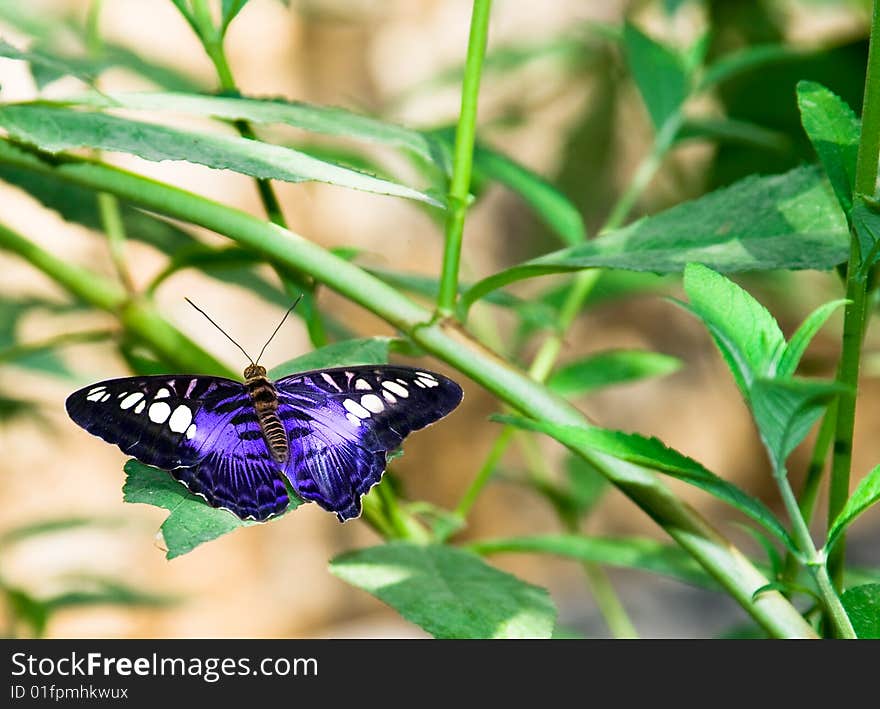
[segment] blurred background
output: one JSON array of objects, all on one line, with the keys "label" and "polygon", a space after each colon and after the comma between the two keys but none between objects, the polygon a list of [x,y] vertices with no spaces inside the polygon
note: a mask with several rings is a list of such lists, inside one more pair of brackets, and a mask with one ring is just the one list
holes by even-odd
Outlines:
[{"label": "blurred background", "polygon": [[[378,542],[374,532],[358,520],[344,525],[312,504],[274,523],[238,530],[168,563],[156,534],[166,511],[122,502],[124,455],[73,425],[63,411],[66,394],[87,383],[131,372],[113,345],[85,343],[44,355],[35,367],[0,360],[0,576],[6,592],[0,623],[5,632],[66,637],[408,637],[422,634],[379,602],[327,573],[327,560],[341,551]],[[674,150],[637,204],[633,216],[653,213],[749,174],[779,172],[813,159],[798,121],[793,85],[804,77],[823,82],[860,110],[870,2],[687,2],[523,2],[495,0],[480,108],[481,139],[552,181],[578,206],[592,235],[650,147],[652,128],[612,33],[626,17],[667,43],[686,47],[710,27],[709,58],[754,44],[786,42],[799,52],[725,84],[699,110],[740,118],[765,129],[761,140],[739,135],[689,141]],[[455,122],[470,13],[467,0],[291,0],[252,0],[230,27],[226,49],[242,93],[337,105],[416,127],[443,127]],[[661,296],[680,293],[676,278],[603,279],[565,341],[562,361],[609,348],[641,348],[676,356],[683,366],[668,376],[606,390],[577,402],[603,426],[654,435],[756,494],[781,513],[762,448],[744,404],[704,329]],[[442,256],[442,230],[430,214],[409,202],[319,184],[275,184],[291,229],[326,247],[356,247],[371,267],[436,276]],[[493,398],[465,380],[466,400],[444,423],[412,436],[394,467],[410,497],[452,507],[477,471],[499,430],[487,417],[498,409]],[[248,349],[259,349],[283,311],[241,287],[186,269],[166,280],[156,293],[160,311],[181,330],[236,370],[245,367],[239,352],[182,300],[191,296]],[[180,72],[195,88],[216,90],[215,72],[189,26],[165,0],[106,0],[99,19],[103,39]],[[641,635],[666,637],[719,635],[746,619],[732,600],[639,572],[615,571],[610,574]],[[496,185],[482,191],[466,222],[463,277],[471,281],[561,245],[514,194]],[[0,253],[0,347],[39,341],[58,333],[110,326],[109,317],[64,307],[64,292],[19,259]],[[477,506],[462,539],[560,531],[552,506],[514,481],[524,464],[514,447]],[[0,182],[0,206],[6,223],[63,258],[114,274],[104,239],[83,227],[69,224],[18,188]],[[560,626],[588,638],[608,635],[575,562],[508,555],[492,562],[550,590],[560,609]],[[43,34],[73,55],[90,6],[87,0],[0,2],[0,37],[21,48]],[[113,162],[262,216],[254,181],[244,176],[182,163],[149,163],[129,156],[108,155]],[[834,275],[811,272],[738,278],[778,317],[787,335],[814,306],[841,294]],[[876,337],[869,331],[856,435],[855,470],[865,472],[880,459]],[[664,536],[634,504],[610,489],[582,525],[590,533]],[[392,334],[383,322],[323,290],[320,306],[360,336]],[[753,551],[755,543],[735,526],[735,514],[695,489],[669,483],[738,543]],[[802,369],[808,375],[833,376],[840,323],[834,319],[812,346]],[[880,564],[877,510],[867,513],[851,534],[853,564]],[[25,63],[0,58],[2,101],[34,99],[37,88]],[[168,263],[165,253],[133,239],[127,251],[136,287],[144,287]],[[305,327],[298,319],[284,326],[264,358],[270,367],[310,349]],[[103,72],[99,85],[107,91],[155,89],[150,81],[122,67]],[[501,340],[514,336],[515,323],[508,315],[479,305],[473,317],[494,320]],[[512,289],[527,300],[566,280],[549,276]],[[223,132],[216,123],[158,113],[148,120]],[[294,145],[305,139],[295,131],[265,128],[267,138]],[[809,454],[809,440],[790,465],[797,483]],[[47,85],[44,95],[61,96],[75,88],[65,79]],[[547,460],[562,465],[562,449],[545,441]],[[526,359],[543,336],[538,332],[524,346]],[[223,243],[218,236],[193,230],[204,242]],[[376,160],[395,161],[376,148]]]}]

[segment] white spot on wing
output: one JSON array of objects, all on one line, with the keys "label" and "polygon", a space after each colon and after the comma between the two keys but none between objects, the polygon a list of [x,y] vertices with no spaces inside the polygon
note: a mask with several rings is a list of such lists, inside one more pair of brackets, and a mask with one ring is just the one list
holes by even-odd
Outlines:
[{"label": "white spot on wing", "polygon": [[101,399],[104,394],[104,390],[100,390],[90,394],[85,398],[90,401],[96,402]]},{"label": "white spot on wing", "polygon": [[421,383],[428,388],[438,387],[440,383],[433,379],[419,378],[416,381]]},{"label": "white spot on wing", "polygon": [[146,401],[141,401],[134,410],[134,414],[138,414],[142,413],[146,405]]},{"label": "white spot on wing", "polygon": [[171,430],[176,433],[183,433],[191,423],[192,419],[192,413],[189,407],[185,405],[179,405],[172,413],[168,421],[168,425]]},{"label": "white spot on wing", "polygon": [[397,400],[391,393],[387,391],[383,391],[382,393],[384,398],[387,402],[391,404],[395,404]]},{"label": "white spot on wing", "polygon": [[347,413],[346,416],[347,419],[353,426],[358,427],[360,426],[360,419],[352,413]]},{"label": "white spot on wing", "polygon": [[409,395],[408,391],[405,386],[393,381],[383,381],[382,386],[393,394],[394,394],[403,398],[407,398]]},{"label": "white spot on wing", "polygon": [[102,392],[105,388],[106,390],[106,385],[100,385],[95,387],[94,387],[88,391],[89,396],[98,392]]},{"label": "white spot on wing", "polygon": [[381,399],[374,394],[369,394],[362,396],[360,402],[363,407],[374,413],[381,413],[384,409],[384,405]]},{"label": "white spot on wing", "polygon": [[342,391],[342,390],[332,377],[332,376],[322,371],[321,376],[324,380],[326,382],[331,386],[337,391]]},{"label": "white spot on wing", "polygon": [[428,372],[416,371],[416,375],[427,379],[436,381],[436,377],[432,374]]},{"label": "white spot on wing", "polygon": [[370,412],[352,399],[346,399],[342,402],[345,409],[350,413],[361,419],[365,419],[370,417]]},{"label": "white spot on wing", "polygon": [[417,379],[413,380],[416,385],[421,388],[426,388],[426,386],[424,382],[420,379],[416,378]]},{"label": "white spot on wing", "polygon": [[171,408],[167,403],[159,401],[161,402],[154,402],[149,408],[148,416],[152,422],[159,424],[163,423],[167,420],[171,413]]},{"label": "white spot on wing", "polygon": [[104,393],[101,399],[101,403],[105,403],[111,399],[111,395],[108,391],[107,393]]},{"label": "white spot on wing", "polygon": [[157,393],[155,394],[154,399],[158,399],[167,398],[171,396],[170,390],[164,387],[159,389]]},{"label": "white spot on wing", "polygon": [[143,394],[139,392],[134,393],[130,394],[124,399],[120,403],[120,408],[125,410],[130,408],[139,401],[143,398]]},{"label": "white spot on wing", "polygon": [[355,382],[355,390],[366,390],[368,391],[372,389],[370,385],[366,380],[362,379],[357,379]]},{"label": "white spot on wing", "polygon": [[196,424],[192,424],[187,428],[186,433],[186,438],[191,440],[194,436],[197,430]]}]

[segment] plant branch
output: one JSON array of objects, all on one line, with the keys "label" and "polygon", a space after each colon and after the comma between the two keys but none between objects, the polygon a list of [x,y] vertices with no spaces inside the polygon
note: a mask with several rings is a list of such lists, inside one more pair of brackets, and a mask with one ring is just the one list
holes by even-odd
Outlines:
[{"label": "plant branch", "polygon": [[[849,496],[856,403],[862,344],[868,307],[867,279],[864,273],[858,235],[851,227],[851,246],[847,272],[846,296],[850,303],[845,308],[842,348],[836,380],[846,388],[839,396],[829,491],[828,520],[829,527],[840,512]],[[880,157],[880,52],[876,46],[880,33],[880,9],[875,1],[873,11],[863,106],[862,123],[856,169],[854,191],[856,195],[874,196]],[[828,560],[831,579],[837,589],[842,589],[846,550],[845,539],[842,534]]]},{"label": "plant branch", "polygon": [[835,588],[830,579],[824,556],[817,551],[784,469],[774,473],[774,477],[780,490],[782,498],[792,524],[793,537],[806,563],[806,567],[816,582],[820,597],[834,629],[835,636],[840,638],[855,639],[856,635]]},{"label": "plant branch", "polygon": [[144,343],[164,359],[185,371],[235,376],[231,370],[202,349],[159,315],[152,303],[145,299],[129,299],[129,295],[115,282],[91,271],[69,264],[43,249],[8,227],[0,223],[0,249],[16,254],[47,275],[77,299],[117,317],[127,333]]},{"label": "plant branch", "polygon": [[[107,191],[137,206],[213,230],[261,254],[266,259],[284,267],[305,271],[343,296],[369,310],[409,336],[413,342],[465,374],[513,408],[558,425],[590,426],[580,411],[483,346],[452,321],[432,322],[432,314],[374,276],[302,237],[246,213],[192,193],[87,158],[50,156],[23,149],[6,140],[0,140],[0,161],[92,189]],[[773,637],[815,637],[815,632],[792,605],[779,592],[771,591],[752,599],[754,592],[769,582],[744,555],[687,504],[675,496],[652,472],[578,445],[572,450],[586,459],[660,525],[710,573]]]},{"label": "plant branch", "polygon": [[464,77],[462,85],[461,106],[456,132],[453,156],[452,173],[449,191],[445,227],[445,248],[437,304],[437,313],[445,318],[452,315],[458,290],[458,278],[465,217],[468,206],[476,128],[477,108],[482,67],[487,42],[491,0],[474,0]]},{"label": "plant branch", "polygon": [[[451,321],[431,322],[431,314],[387,284],[302,237],[246,213],[170,185],[86,158],[50,156],[23,149],[6,140],[0,140],[0,162],[54,177],[90,189],[107,191],[132,204],[216,231],[261,254],[267,260],[289,268],[308,271],[317,280],[370,311],[403,332],[426,351],[442,359],[516,409],[559,425],[590,426],[588,420],[574,407],[484,347]],[[815,632],[791,604],[779,592],[769,591],[752,600],[755,591],[769,582],[744,555],[688,505],[676,497],[652,472],[583,447],[574,447],[574,452],[584,457],[671,535],[687,551],[774,637],[815,637]],[[114,284],[113,294],[122,293]]]}]

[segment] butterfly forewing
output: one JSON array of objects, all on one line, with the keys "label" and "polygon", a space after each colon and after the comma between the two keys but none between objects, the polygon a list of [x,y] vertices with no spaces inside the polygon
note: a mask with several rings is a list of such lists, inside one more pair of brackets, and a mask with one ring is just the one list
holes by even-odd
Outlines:
[{"label": "butterfly forewing", "polygon": [[292,453],[285,472],[299,495],[337,513],[342,521],[360,515],[360,497],[379,481],[386,465],[386,453],[398,447],[407,435],[438,420],[454,409],[462,400],[462,390],[456,383],[441,375],[414,368],[387,366],[359,366],[306,372],[279,379],[276,384],[281,404],[279,414],[288,432]]},{"label": "butterfly forewing", "polygon": [[160,375],[109,380],[77,391],[68,398],[66,404],[70,417],[89,432],[119,446],[122,451],[147,464],[166,469],[193,492],[202,496],[213,506],[226,508],[241,518],[263,520],[284,510],[289,502],[285,486],[278,470],[271,463],[253,407],[243,384],[228,379],[204,376],[168,376]]},{"label": "butterfly forewing", "polygon": [[291,448],[287,462],[278,462],[271,454],[253,401],[244,384],[219,377],[180,375],[137,377],[110,380],[81,389],[67,398],[67,412],[76,423],[145,463],[169,470],[174,477],[214,506],[224,508],[243,518],[263,520],[284,510],[289,502],[283,474],[301,497],[337,514],[341,521],[360,515],[362,494],[379,481],[386,466],[386,452],[398,447],[409,433],[429,425],[454,410],[463,396],[459,386],[445,377],[420,369],[390,366],[362,366],[305,372],[277,380],[278,414]]}]

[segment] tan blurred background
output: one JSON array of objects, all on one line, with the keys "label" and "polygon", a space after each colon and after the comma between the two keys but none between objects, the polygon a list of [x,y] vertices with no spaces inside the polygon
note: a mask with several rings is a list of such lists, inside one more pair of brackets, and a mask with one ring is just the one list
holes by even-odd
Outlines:
[{"label": "tan blurred background", "polygon": [[[128,373],[109,345],[67,347],[62,356],[81,377],[77,382],[40,376],[12,367],[0,368],[0,389],[40,400],[46,421],[22,420],[0,429],[0,532],[37,520],[74,516],[124,520],[121,526],[56,534],[17,546],[0,559],[3,578],[41,595],[67,573],[114,576],[139,589],[181,596],[182,603],[166,609],[72,609],[54,616],[46,632],[51,637],[271,637],[420,636],[419,632],[377,601],[328,574],[327,561],[341,551],[378,542],[378,538],[359,521],[343,525],[312,504],[277,522],[237,531],[167,563],[155,535],[166,511],[122,502],[123,454],[74,426],[64,415],[63,399],[77,385]],[[457,113],[457,86],[406,93],[464,58],[471,4],[464,0],[306,0],[285,6],[275,0],[252,0],[233,24],[227,40],[230,61],[242,92],[350,107],[419,127],[451,122]],[[684,313],[653,294],[596,308],[579,320],[566,342],[564,358],[611,347],[639,347],[677,355],[686,365],[674,376],[610,390],[583,403],[586,410],[605,426],[651,433],[776,505],[762,450],[745,409],[706,333]],[[400,200],[312,184],[276,185],[292,229],[324,246],[357,246],[378,266],[435,275],[442,253],[441,229],[416,207]],[[484,138],[551,180],[560,167],[569,136],[595,89],[589,76],[560,71],[552,59],[534,62],[506,76],[488,75],[480,107]],[[474,385],[467,381],[464,405],[440,425],[412,436],[395,467],[412,497],[452,506],[476,472],[499,429],[486,420],[497,405]],[[281,313],[239,288],[185,270],[168,280],[157,293],[160,309],[177,327],[236,369],[244,367],[240,353],[182,300],[192,296],[250,350],[262,343]],[[158,61],[179,67],[212,90],[213,69],[189,27],[165,1],[106,0],[101,21],[103,35]],[[633,572],[612,574],[640,629],[646,635],[709,634],[744,617],[729,600]],[[533,220],[516,197],[494,186],[468,215],[463,276],[470,281],[532,254],[533,245],[518,243]],[[536,3],[496,0],[489,48],[559,36],[585,20],[618,21],[625,10],[622,2],[587,3],[570,0]],[[0,205],[5,222],[65,258],[113,273],[104,241],[82,228],[66,224],[19,190],[2,185]],[[585,634],[606,635],[575,563],[530,557],[500,557],[493,562],[551,590],[561,610],[560,622]],[[559,531],[553,512],[543,500],[513,485],[498,483],[484,492],[465,536],[478,537]],[[148,163],[125,156],[111,156],[116,163],[261,215],[260,203],[250,178],[180,163]],[[613,142],[615,170],[602,185],[583,185],[583,190],[611,196],[624,184],[651,137],[644,111],[632,87],[624,83]],[[676,152],[637,207],[649,213],[704,189],[703,171],[712,149],[695,145]],[[809,9],[791,4],[791,37],[830,42],[863,30],[864,13],[847,5]],[[662,536],[644,514],[613,490],[585,526],[590,533]],[[5,297],[65,297],[48,279],[15,258],[0,254]],[[784,282],[811,294],[794,304],[782,297],[780,317],[787,333],[813,305],[835,294],[832,277],[811,272]],[[35,313],[21,322],[19,340],[30,342],[63,331],[110,324],[104,317]],[[875,440],[877,384],[867,380],[860,410],[856,467],[864,472],[880,458]],[[362,336],[389,333],[384,323],[324,291],[320,301]],[[0,60],[3,101],[32,98],[36,91],[23,63]],[[265,358],[275,365],[307,350],[308,340],[300,320],[282,329]],[[680,12],[674,25],[661,23],[656,7],[636,9],[639,20],[685,42],[701,21],[699,10]],[[132,241],[128,255],[137,284],[144,286],[164,265],[160,252]],[[674,487],[739,542],[750,543],[730,522],[734,514],[691,488]],[[815,343],[808,362],[812,374],[829,374],[836,356],[836,321]],[[105,90],[150,89],[150,84],[121,70],[102,76]],[[38,2],[47,16],[86,15],[86,0]],[[873,513],[859,524],[855,539],[877,539],[879,518]],[[155,119],[221,131],[216,124],[173,116]],[[0,27],[8,41],[27,41],[11,27]],[[50,96],[72,89],[64,80],[49,87]],[[561,451],[547,442],[548,457],[560,459]],[[524,295],[550,280],[519,289]],[[802,470],[803,453],[791,468]]]}]

